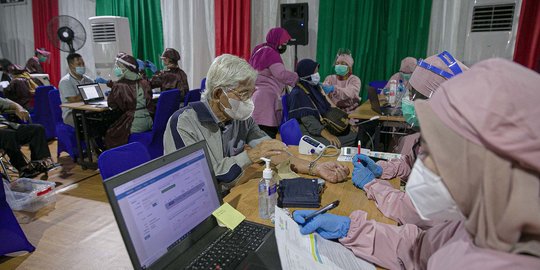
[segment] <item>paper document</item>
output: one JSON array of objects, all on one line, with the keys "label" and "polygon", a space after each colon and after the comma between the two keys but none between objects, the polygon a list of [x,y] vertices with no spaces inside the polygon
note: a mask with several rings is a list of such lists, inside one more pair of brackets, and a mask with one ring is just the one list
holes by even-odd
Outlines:
[{"label": "paper document", "polygon": [[245,216],[238,211],[230,205],[229,204],[225,202],[224,204],[217,209],[212,213],[221,224],[223,224],[230,229],[233,230],[245,219]]},{"label": "paper document", "polygon": [[353,269],[368,270],[375,269],[374,265],[363,260],[357,257],[348,249],[337,242],[330,241],[323,238],[317,234],[303,235],[300,232],[299,225],[280,208],[276,206],[275,211],[275,232],[281,263],[283,270],[292,269],[304,270],[321,269]]}]

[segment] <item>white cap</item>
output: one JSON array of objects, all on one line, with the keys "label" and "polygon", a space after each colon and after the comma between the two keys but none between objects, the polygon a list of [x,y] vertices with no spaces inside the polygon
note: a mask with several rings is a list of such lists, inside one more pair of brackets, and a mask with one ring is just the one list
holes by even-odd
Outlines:
[{"label": "white cap", "polygon": [[270,167],[270,164],[271,160],[267,158],[261,157],[260,159],[264,161],[265,161],[266,167],[263,171],[263,178],[266,179],[272,179],[273,175],[273,173]]}]

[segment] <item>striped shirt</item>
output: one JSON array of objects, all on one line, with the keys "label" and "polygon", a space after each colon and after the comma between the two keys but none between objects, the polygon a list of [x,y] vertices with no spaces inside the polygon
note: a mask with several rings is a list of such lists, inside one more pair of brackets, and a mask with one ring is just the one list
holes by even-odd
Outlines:
[{"label": "striped shirt", "polygon": [[233,120],[226,123],[220,122],[210,108],[206,101],[199,102],[193,102],[174,113],[169,120],[164,135],[164,153],[167,154],[181,148],[203,140],[205,140],[216,177],[219,182],[229,187],[233,186],[242,174],[244,168],[252,163],[243,146],[247,144],[253,148],[262,141],[270,139],[258,126],[252,118],[245,120]]}]

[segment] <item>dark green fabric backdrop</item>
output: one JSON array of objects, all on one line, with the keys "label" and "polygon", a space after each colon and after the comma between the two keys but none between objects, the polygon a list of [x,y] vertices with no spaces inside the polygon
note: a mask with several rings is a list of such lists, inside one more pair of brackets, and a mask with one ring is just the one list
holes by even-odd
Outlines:
[{"label": "dark green fabric backdrop", "polygon": [[338,48],[347,48],[351,50],[354,60],[353,73],[361,78],[362,84],[361,98],[363,103],[367,98],[367,86],[370,81],[379,80],[386,80],[393,74],[399,70],[401,60],[408,56],[419,58],[426,58],[426,54],[429,32],[429,26],[432,1],[428,0],[320,0],[317,45],[317,60],[320,64],[320,70],[321,78],[334,73],[334,62]]},{"label": "dark green fabric backdrop", "polygon": [[163,33],[161,9],[161,5],[159,0],[96,0],[96,16],[120,16],[129,18],[133,55],[135,57],[142,60],[149,60],[156,64],[157,67],[161,66],[161,59],[159,58],[164,49],[163,46]]}]

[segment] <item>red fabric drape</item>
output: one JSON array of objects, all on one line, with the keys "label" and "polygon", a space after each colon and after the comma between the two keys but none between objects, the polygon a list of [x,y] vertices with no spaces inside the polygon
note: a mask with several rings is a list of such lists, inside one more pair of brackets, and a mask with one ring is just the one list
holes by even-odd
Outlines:
[{"label": "red fabric drape", "polygon": [[520,14],[518,30],[514,54],[514,61],[519,63],[525,66],[540,72],[540,1],[536,0],[523,0]]},{"label": "red fabric drape", "polygon": [[47,24],[51,18],[59,15],[58,0],[32,0],[32,10],[34,30],[34,40],[36,48],[44,48],[51,53],[49,60],[42,64],[45,72],[49,74],[51,84],[58,88],[58,83],[61,77],[60,68],[60,54],[59,49],[55,48],[49,40],[47,36]]},{"label": "red fabric drape", "polygon": [[226,53],[236,55],[245,59],[248,60],[250,56],[251,45],[251,41],[250,37],[251,33],[251,0],[215,0],[215,34],[216,56]]}]

